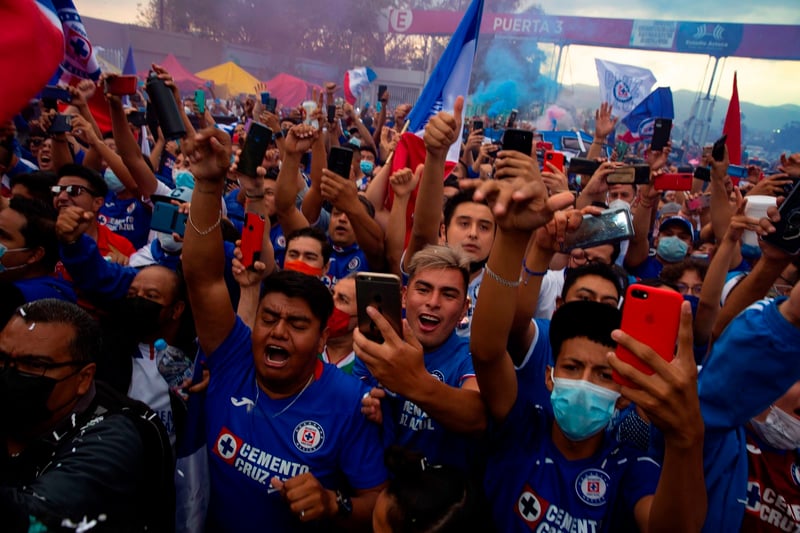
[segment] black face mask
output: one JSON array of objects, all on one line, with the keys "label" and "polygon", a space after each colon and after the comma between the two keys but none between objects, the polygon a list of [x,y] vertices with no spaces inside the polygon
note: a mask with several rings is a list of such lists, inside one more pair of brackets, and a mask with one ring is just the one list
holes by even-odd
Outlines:
[{"label": "black face mask", "polygon": [[52,414],[46,405],[55,386],[60,380],[44,376],[37,376],[20,372],[15,368],[8,368],[0,371],[0,434],[5,434],[11,436],[18,436],[49,418]]},{"label": "black face mask", "polygon": [[164,306],[161,304],[139,296],[122,299],[120,303],[116,315],[120,322],[126,329],[130,328],[137,338],[144,338],[149,337],[158,333],[160,326],[160,316]]}]

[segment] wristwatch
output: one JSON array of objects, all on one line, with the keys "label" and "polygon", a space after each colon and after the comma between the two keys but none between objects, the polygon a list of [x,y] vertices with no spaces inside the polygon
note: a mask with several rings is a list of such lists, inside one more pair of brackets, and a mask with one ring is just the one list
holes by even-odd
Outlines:
[{"label": "wristwatch", "polygon": [[337,516],[341,518],[345,518],[349,517],[352,513],[353,510],[351,498],[345,494],[340,490],[336,490],[336,500],[338,505]]}]

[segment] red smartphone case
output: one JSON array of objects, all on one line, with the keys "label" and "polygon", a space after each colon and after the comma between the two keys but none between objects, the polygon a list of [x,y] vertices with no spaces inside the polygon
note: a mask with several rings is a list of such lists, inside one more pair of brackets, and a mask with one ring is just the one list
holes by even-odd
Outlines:
[{"label": "red smartphone case", "polygon": [[663,174],[655,177],[653,184],[653,187],[657,190],[691,191],[693,174],[689,173],[677,173],[675,174]]},{"label": "red smartphone case", "polygon": [[263,236],[265,229],[265,222],[259,215],[252,213],[246,213],[242,234],[241,246],[242,256],[242,264],[247,268],[252,268],[255,261],[260,260]]},{"label": "red smartphone case", "polygon": [[[547,150],[544,155],[544,162],[553,164],[556,167],[563,173],[564,171],[564,165],[565,159],[563,153],[551,150]],[[549,170],[549,168],[545,166],[544,170]]]},{"label": "red smartphone case", "polygon": [[[622,314],[621,329],[632,337],[654,349],[662,359],[669,362],[673,359],[680,321],[680,310],[683,300],[680,294],[672,290],[633,284],[627,290]],[[619,359],[631,365],[647,375],[653,375],[653,370],[638,357],[622,345],[617,345],[616,354]],[[639,388],[614,370],[613,379],[619,384],[633,388]]]}]

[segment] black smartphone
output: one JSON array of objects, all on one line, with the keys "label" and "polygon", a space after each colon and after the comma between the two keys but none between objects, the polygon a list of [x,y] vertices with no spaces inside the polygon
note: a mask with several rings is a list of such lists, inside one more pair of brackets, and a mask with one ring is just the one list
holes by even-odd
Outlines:
[{"label": "black smartphone", "polygon": [[763,240],[777,247],[791,255],[797,254],[800,250],[800,187],[795,186],[778,209],[780,216],[780,221],[774,224],[776,230],[775,232],[762,237]]},{"label": "black smartphone", "polygon": [[171,203],[158,201],[154,203],[150,226],[151,230],[169,234],[176,233],[182,237],[185,232],[185,226],[188,215],[184,213],[179,213],[179,207]]},{"label": "black smartphone", "polygon": [[507,121],[506,127],[507,129],[511,129],[515,127],[516,119],[517,121],[518,110],[514,109],[511,112]]},{"label": "black smartphone", "polygon": [[724,159],[725,146],[727,135],[724,135],[718,139],[712,146],[711,155],[714,160],[720,162]]},{"label": "black smartphone", "polygon": [[699,166],[694,169],[693,176],[694,178],[699,179],[705,182],[710,182],[711,178],[710,168],[703,166]]},{"label": "black smartphone", "polygon": [[651,150],[656,151],[660,151],[664,149],[669,142],[672,124],[672,120],[665,118],[656,118],[654,122],[654,127],[653,136],[651,142]]},{"label": "black smartphone", "polygon": [[473,120],[473,125],[472,129],[473,131],[482,130],[484,129],[484,122],[481,120],[475,120],[474,122]]},{"label": "black smartphone", "polygon": [[71,102],[71,95],[68,90],[57,86],[48,85],[43,88],[41,92],[41,97],[43,104],[46,109],[57,109],[57,102],[60,101],[67,103]]},{"label": "black smartphone", "polygon": [[330,125],[334,122],[336,113],[336,106],[334,105],[327,105],[327,120]]},{"label": "black smartphone", "polygon": [[327,164],[328,169],[343,178],[349,179],[350,177],[353,155],[353,150],[341,147],[332,147],[329,154]]},{"label": "black smartphone", "polygon": [[72,131],[71,119],[72,119],[71,115],[57,114],[54,118],[48,130],[48,133],[66,133]]},{"label": "black smartphone", "polygon": [[503,133],[502,146],[502,151],[510,150],[517,151],[530,156],[532,152],[533,144],[533,132],[528,130],[512,129],[508,129]]},{"label": "black smartphone", "polygon": [[630,214],[627,208],[604,212],[600,215],[584,215],[581,223],[576,231],[566,233],[564,245],[562,245],[563,251],[569,251],[576,248],[587,248],[615,242],[632,238],[634,233]]},{"label": "black smartphone", "polygon": [[144,111],[140,111],[136,110],[138,111],[133,111],[127,114],[127,121],[132,125],[138,128],[146,124],[147,123]]},{"label": "black smartphone", "polygon": [[263,124],[256,122],[252,122],[245,141],[242,151],[239,156],[239,161],[237,167],[238,172],[254,178],[257,177],[257,167],[261,165],[268,146],[273,138],[273,134],[272,130]]},{"label": "black smartphone", "polygon": [[378,90],[378,101],[382,101],[385,94],[388,88],[387,85],[379,85]]},{"label": "black smartphone", "polygon": [[577,157],[574,157],[570,159],[568,167],[568,174],[575,174],[586,175],[590,176],[594,174],[600,166],[600,162],[595,160]]},{"label": "black smartphone", "polygon": [[616,184],[648,184],[650,181],[650,167],[646,164],[639,164],[637,165],[630,165],[618,168],[607,176],[606,181],[609,185]]},{"label": "black smartphone", "polygon": [[356,277],[356,291],[358,322],[359,331],[369,339],[382,344],[385,340],[374,322],[368,315],[366,310],[368,306],[373,306],[382,314],[391,325],[397,334],[402,338],[401,299],[401,287],[398,275],[369,272],[359,272]]},{"label": "black smartphone", "polygon": [[270,97],[270,93],[268,92],[261,92],[260,95],[261,103],[266,106],[268,103]]}]

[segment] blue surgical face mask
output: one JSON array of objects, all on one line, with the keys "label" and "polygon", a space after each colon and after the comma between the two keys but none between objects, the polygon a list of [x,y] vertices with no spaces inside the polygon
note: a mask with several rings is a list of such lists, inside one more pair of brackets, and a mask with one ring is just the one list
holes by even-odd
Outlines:
[{"label": "blue surgical face mask", "polygon": [[366,160],[361,160],[360,163],[360,168],[363,173],[367,175],[371,175],[374,170],[374,164],[372,161]]},{"label": "blue surgical face mask", "polygon": [[193,189],[195,184],[195,180],[193,174],[186,170],[181,170],[175,174],[173,178],[176,187],[184,187],[189,189]]},{"label": "blue surgical face mask", "polygon": [[362,144],[360,139],[356,137],[351,137],[348,142],[358,148],[359,146],[360,148]]},{"label": "blue surgical face mask", "polygon": [[676,236],[670,236],[666,237],[660,237],[659,240],[656,251],[659,256],[667,262],[672,263],[678,262],[685,258],[688,252],[688,244]]},{"label": "blue surgical face mask", "polygon": [[595,435],[606,428],[609,424],[615,411],[615,404],[620,395],[619,393],[583,380],[578,380],[554,377],[554,369],[551,367],[551,377],[553,381],[553,389],[551,395],[551,401],[556,422],[564,434],[572,441],[581,441]]},{"label": "blue surgical face mask", "polygon": [[117,194],[125,190],[125,186],[121,182],[115,174],[110,168],[106,168],[103,176],[104,180],[107,185],[109,190],[114,193]]}]

